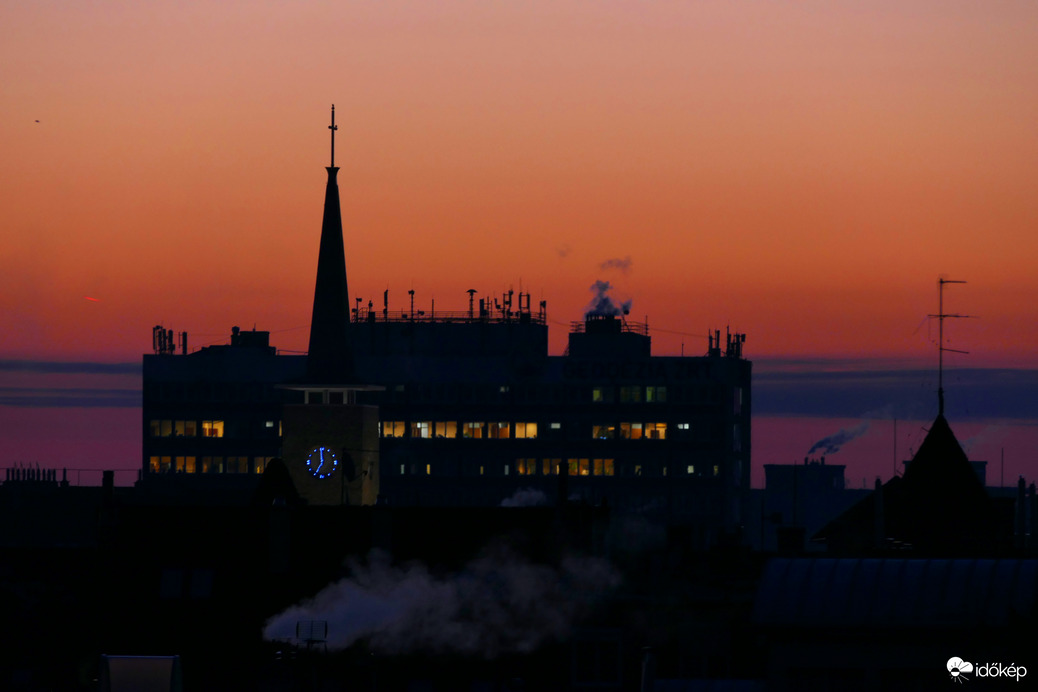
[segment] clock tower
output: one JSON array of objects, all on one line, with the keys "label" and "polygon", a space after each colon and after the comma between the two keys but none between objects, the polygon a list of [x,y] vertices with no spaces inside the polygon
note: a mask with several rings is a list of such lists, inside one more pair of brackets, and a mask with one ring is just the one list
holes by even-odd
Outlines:
[{"label": "clock tower", "polygon": [[335,113],[333,104],[331,119],[331,165],[326,168],[328,174],[305,378],[303,382],[287,384],[285,388],[302,392],[303,403],[284,405],[282,456],[299,494],[311,504],[332,505],[374,505],[379,491],[379,466],[378,407],[356,403],[357,392],[382,388],[363,383],[356,375],[349,323],[349,302],[339,196],[334,161]]}]

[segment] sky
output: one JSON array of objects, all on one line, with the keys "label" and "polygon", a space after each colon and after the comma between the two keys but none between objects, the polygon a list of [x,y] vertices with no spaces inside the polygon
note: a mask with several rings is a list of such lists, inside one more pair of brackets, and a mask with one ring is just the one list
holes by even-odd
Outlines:
[{"label": "sky", "polygon": [[949,420],[972,452],[1034,477],[1038,414],[1038,232],[1038,5],[1032,2],[693,2],[529,0],[522,2],[99,2],[7,3],[0,12],[0,441],[0,467],[27,461],[136,468],[140,439],[139,364],[154,325],[188,333],[192,347],[226,342],[232,325],[269,330],[278,348],[306,349],[329,144],[329,106],[337,104],[337,154],[351,295],[403,309],[412,288],[419,307],[466,310],[469,287],[489,297],[514,288],[548,303],[552,352],[562,353],[569,321],[580,319],[599,279],[651,326],[656,355],[703,354],[709,329],[746,332],[746,354],[754,363],[754,464],[791,462],[825,436],[870,425],[838,454],[854,477],[892,468],[894,418],[900,418],[899,445],[909,451],[935,413],[937,278],[969,281],[946,287],[945,310],[977,317],[946,322],[947,345],[970,355],[948,354]]}]

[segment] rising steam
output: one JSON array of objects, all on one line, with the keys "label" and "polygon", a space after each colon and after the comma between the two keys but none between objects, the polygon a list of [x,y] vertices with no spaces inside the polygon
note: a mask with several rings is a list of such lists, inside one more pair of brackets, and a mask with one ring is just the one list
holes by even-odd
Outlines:
[{"label": "rising steam", "polygon": [[629,255],[623,258],[613,258],[606,260],[600,264],[600,269],[605,270],[616,269],[626,274],[630,271],[634,263]]},{"label": "rising steam", "polygon": [[609,281],[596,280],[589,289],[595,294],[591,302],[585,309],[585,316],[593,315],[600,316],[619,316],[630,312],[632,301],[628,300],[621,303],[614,302],[608,293],[613,287]]},{"label": "rising steam", "polygon": [[840,450],[842,446],[854,439],[864,434],[870,428],[870,423],[866,421],[855,427],[850,429],[842,429],[838,432],[815,443],[808,452],[808,455],[812,454],[819,449],[823,455],[836,453]]},{"label": "rising steam", "polygon": [[328,649],[345,649],[360,640],[367,640],[372,651],[383,654],[425,653],[436,654],[451,653],[492,658],[502,654],[529,652],[550,641],[564,637],[595,600],[619,584],[619,576],[608,562],[596,558],[574,557],[564,558],[557,568],[531,563],[504,549],[488,552],[470,563],[458,574],[436,577],[422,564],[393,567],[384,553],[373,553],[366,562],[351,565],[351,576],[325,588],[312,599],[295,606],[269,620],[264,629],[265,640],[293,641],[298,621],[319,620],[328,621]]}]

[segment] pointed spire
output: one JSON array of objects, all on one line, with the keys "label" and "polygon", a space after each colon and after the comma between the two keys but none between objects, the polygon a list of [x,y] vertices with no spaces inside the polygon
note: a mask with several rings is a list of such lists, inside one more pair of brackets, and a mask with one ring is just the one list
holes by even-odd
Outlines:
[{"label": "pointed spire", "polygon": [[331,131],[332,165],[326,168],[328,174],[313,307],[307,364],[307,376],[310,381],[326,384],[346,384],[354,380],[353,354],[349,331],[349,302],[339,195],[336,176],[339,169],[334,166],[334,137],[337,127],[334,122],[334,108],[333,104]]}]

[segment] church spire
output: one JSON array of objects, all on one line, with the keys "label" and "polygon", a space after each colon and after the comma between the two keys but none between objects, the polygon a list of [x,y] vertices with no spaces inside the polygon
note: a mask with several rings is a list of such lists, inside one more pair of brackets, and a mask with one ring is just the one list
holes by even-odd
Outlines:
[{"label": "church spire", "polygon": [[339,196],[336,175],[339,169],[334,165],[334,140],[336,129],[333,104],[331,119],[331,165],[325,169],[328,173],[313,306],[307,363],[307,378],[312,382],[326,384],[348,384],[354,379],[353,352],[349,332],[349,302]]}]

